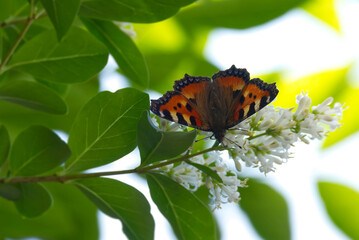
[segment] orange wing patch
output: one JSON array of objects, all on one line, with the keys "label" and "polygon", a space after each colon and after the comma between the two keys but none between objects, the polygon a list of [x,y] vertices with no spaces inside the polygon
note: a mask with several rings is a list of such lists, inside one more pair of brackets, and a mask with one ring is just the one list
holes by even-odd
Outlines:
[{"label": "orange wing patch", "polygon": [[224,71],[220,71],[212,76],[213,82],[215,84],[221,87],[230,88],[233,92],[233,98],[235,98],[240,94],[242,90],[248,83],[250,78],[249,75],[248,71],[245,69],[237,69],[233,64],[232,67]]},{"label": "orange wing patch", "polygon": [[233,122],[237,123],[249,117],[270,103],[277,95],[279,91],[276,87],[275,83],[271,84],[268,84],[259,79],[252,79],[248,84],[242,91],[238,98],[238,103],[235,109]]},{"label": "orange wing patch", "polygon": [[173,91],[168,91],[164,96],[157,100],[151,100],[151,111],[160,117],[172,121],[188,126],[204,130],[209,128],[201,120],[199,115],[195,108],[195,105],[192,103],[184,96],[181,93]]},{"label": "orange wing patch", "polygon": [[185,74],[184,78],[180,80],[175,81],[175,83],[173,87],[175,91],[179,92],[192,102],[195,102],[196,95],[202,91],[206,91],[209,86],[210,86],[211,82],[210,78],[206,77],[194,77],[187,74]]}]

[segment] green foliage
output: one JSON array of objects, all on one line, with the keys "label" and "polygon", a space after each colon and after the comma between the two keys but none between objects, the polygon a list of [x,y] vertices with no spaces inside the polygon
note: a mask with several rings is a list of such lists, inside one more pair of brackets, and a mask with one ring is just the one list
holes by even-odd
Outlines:
[{"label": "green foliage", "polygon": [[[298,6],[340,32],[334,1],[316,0],[199,0],[9,0],[0,0],[0,239],[15,239],[33,237],[44,239],[98,239],[97,209],[122,222],[124,232],[129,239],[154,239],[154,222],[148,200],[140,191],[122,182],[98,176],[132,173],[142,173],[146,176],[152,199],[171,225],[178,239],[221,239],[220,232],[209,206],[209,189],[202,185],[194,194],[170,178],[157,173],[158,168],[172,164],[177,167],[183,160],[200,171],[201,176],[210,177],[220,184],[224,182],[217,172],[208,166],[192,162],[190,158],[215,149],[206,147],[205,140],[194,144],[197,131],[162,131],[153,125],[149,112],[149,96],[142,91],[157,91],[161,93],[172,89],[173,81],[182,78],[184,74],[208,76],[219,70],[203,54],[209,34],[216,28],[245,29],[268,23]],[[339,69],[332,69],[289,82],[283,81],[281,72],[270,73],[268,78],[278,83],[280,91],[276,105],[283,107],[291,106],[289,99],[303,90],[308,90],[316,105],[330,95],[350,106],[345,115],[341,131],[334,132],[326,141],[324,147],[331,146],[358,130],[357,88],[345,83],[349,78],[350,66]],[[240,189],[241,199],[240,206],[260,236],[266,239],[290,239],[291,233],[289,212],[286,200],[268,185],[251,180],[247,189]],[[357,209],[358,193],[346,187],[333,183],[319,182],[319,191],[332,221],[351,238],[359,238],[357,229],[359,216]],[[121,74],[125,76],[133,88],[121,89],[113,93],[99,90],[103,80],[100,74],[106,64],[110,53],[115,60]],[[137,168],[110,172],[87,173],[83,172],[118,160],[132,152],[138,146],[141,162]],[[134,23],[135,37],[118,21]],[[68,141],[60,140],[58,129],[64,136],[69,135]],[[53,180],[60,183],[42,183]]]},{"label": "green foliage", "polygon": [[69,144],[72,154],[71,158],[66,163],[66,171],[69,172],[84,170],[106,164],[114,161],[130,153],[136,146],[137,125],[142,112],[149,107],[149,100],[147,94],[131,88],[125,88],[114,93],[106,92],[102,92],[89,101],[79,114],[70,132],[69,140]]},{"label": "green foliage", "polygon": [[106,214],[121,221],[123,225],[123,230],[129,239],[153,239],[154,235],[154,222],[151,214],[150,213],[150,206],[145,197],[136,189],[124,183],[112,179],[102,178],[94,178],[92,179],[87,179],[77,180],[73,182],[97,207]]},{"label": "green foliage", "polygon": [[216,239],[215,224],[213,217],[207,207],[194,195],[182,186],[165,176],[158,174],[147,174],[147,180],[153,202],[154,201],[161,212],[167,219],[170,223],[178,239]]},{"label": "green foliage", "polygon": [[251,179],[249,182],[249,187],[241,191],[242,198],[240,202],[240,207],[248,216],[254,227],[260,236],[266,239],[284,240],[291,239],[291,232],[289,222],[289,212],[286,200],[282,196],[282,195],[266,184]]},{"label": "green foliage", "polygon": [[356,191],[346,186],[335,183],[326,182],[320,181],[318,184],[319,192],[324,203],[328,214],[337,227],[341,229],[349,238],[354,239],[359,239],[359,233],[358,229],[359,223],[359,192]]},{"label": "green foliage", "polygon": [[[150,117],[148,111],[143,113],[138,126],[138,131],[137,136],[141,159],[141,165],[146,165],[157,162],[162,160],[174,158],[189,148],[193,143],[196,136],[196,131],[186,132],[165,132],[161,131],[154,126]],[[176,142],[176,145],[171,143]]]},{"label": "green foliage", "polygon": [[49,129],[42,126],[32,126],[23,131],[15,140],[11,149],[9,161],[11,173],[10,171],[11,176],[29,176],[41,174],[51,170],[63,163],[70,155],[70,151],[66,143],[65,143],[53,132]]}]

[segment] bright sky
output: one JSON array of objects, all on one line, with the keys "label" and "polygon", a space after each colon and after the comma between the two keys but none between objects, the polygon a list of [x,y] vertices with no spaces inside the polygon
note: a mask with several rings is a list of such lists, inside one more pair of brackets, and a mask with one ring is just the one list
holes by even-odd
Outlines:
[{"label": "bright sky", "polygon": [[[234,30],[222,29],[214,31],[211,35],[206,50],[206,56],[220,69],[225,69],[234,64],[238,67],[247,68],[249,72],[257,75],[283,69],[288,70],[287,75],[297,77],[327,69],[344,67],[356,60],[359,64],[359,13],[359,1],[351,0],[342,0],[337,7],[342,31],[341,35],[314,17],[302,10],[294,10],[267,24],[247,30]],[[358,161],[352,157],[359,141],[359,134],[355,134],[329,150],[319,151],[320,142],[314,142],[309,145],[299,144],[293,148],[294,156],[289,162],[278,167],[276,172],[268,174],[265,180],[285,196],[290,207],[291,217],[292,235],[294,240],[305,239],[329,239],[333,240],[348,239],[345,235],[339,231],[327,217],[317,191],[315,183],[319,179],[333,181],[347,185],[359,191],[359,180],[357,176]],[[245,215],[233,204],[224,204],[221,209],[215,212],[222,231],[223,240],[241,239],[254,240],[260,238],[249,223]],[[120,221],[108,217],[100,212],[101,240],[127,239],[123,233]],[[151,203],[151,210],[155,218],[156,224],[155,239],[175,239],[166,220],[162,216],[155,205]],[[122,79],[116,74],[110,74],[116,67],[112,59],[102,77],[105,82],[102,86],[102,90],[114,91],[125,86]],[[136,151],[117,162],[95,170],[100,171],[126,169],[137,166],[140,159]],[[144,180],[132,175],[115,177],[137,188],[150,199],[149,193]],[[244,168],[242,172],[251,173],[255,176],[259,176],[257,169]],[[359,79],[359,67],[353,73]]]}]

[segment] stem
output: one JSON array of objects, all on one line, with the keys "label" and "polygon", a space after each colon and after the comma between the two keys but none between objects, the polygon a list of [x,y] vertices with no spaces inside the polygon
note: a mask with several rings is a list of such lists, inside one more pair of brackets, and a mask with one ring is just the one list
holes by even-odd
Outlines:
[{"label": "stem", "polygon": [[220,146],[218,147],[214,147],[192,154],[191,155],[187,154],[178,158],[156,164],[150,166],[142,167],[138,167],[133,169],[116,171],[103,172],[91,173],[87,173],[68,175],[58,176],[60,175],[40,176],[23,177],[5,178],[0,178],[0,184],[26,183],[33,182],[59,182],[63,183],[69,180],[73,179],[90,178],[104,176],[117,175],[133,173],[144,173],[156,168],[162,167],[171,164],[178,162],[185,161],[191,158],[211,151],[218,150],[224,150],[224,147]]},{"label": "stem", "polygon": [[253,136],[248,137],[248,140],[251,140],[265,135],[269,135],[268,134],[266,131],[265,133],[263,133]]},{"label": "stem", "polygon": [[34,12],[33,1],[31,1],[30,6],[30,12],[29,17],[28,17],[24,27],[15,41],[7,53],[0,65],[0,73],[1,75],[1,71],[5,66],[13,54],[23,38],[33,21],[36,19],[36,15]]},{"label": "stem", "polygon": [[[4,21],[0,23],[0,27],[2,28],[12,25],[14,25],[26,22],[28,19],[28,17],[20,17],[22,18],[17,18],[7,22],[8,21]],[[38,19],[43,18],[48,16],[46,12],[40,14],[34,19]]]}]

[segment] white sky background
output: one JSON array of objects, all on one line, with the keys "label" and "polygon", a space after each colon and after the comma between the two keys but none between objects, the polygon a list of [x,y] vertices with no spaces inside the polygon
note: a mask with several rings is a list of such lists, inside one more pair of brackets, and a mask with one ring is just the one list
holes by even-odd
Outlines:
[{"label": "white sky background", "polygon": [[[236,30],[220,29],[213,32],[210,37],[205,52],[206,57],[221,70],[226,69],[234,64],[238,67],[247,68],[250,73],[257,75],[268,73],[278,70],[286,70],[288,75],[298,77],[327,69],[344,67],[356,60],[359,63],[359,1],[353,0],[339,1],[337,7],[342,31],[341,35],[314,17],[302,10],[294,10],[277,19],[266,24],[247,30]],[[290,208],[290,216],[293,239],[329,239],[334,240],[348,239],[344,234],[340,232],[328,218],[318,194],[316,180],[326,180],[344,184],[359,191],[359,181],[357,173],[359,166],[356,150],[359,139],[358,133],[325,151],[319,151],[320,142],[313,142],[309,145],[299,144],[292,149],[294,156],[289,162],[277,167],[276,172],[268,174],[265,180],[285,196]],[[255,240],[260,238],[250,224],[247,218],[235,204],[223,204],[222,209],[215,212],[222,231],[222,240],[238,239]],[[99,212],[101,230],[101,240],[127,239],[123,233],[120,221],[108,217]],[[116,65],[112,59],[102,74],[102,90],[115,91],[120,88],[128,86],[124,79],[114,72]],[[155,205],[151,202],[151,211],[156,221],[155,239],[176,239],[169,228],[169,224],[162,216]],[[139,164],[139,156],[137,151],[112,164],[96,169],[96,171],[116,170],[132,168]],[[132,174],[114,177],[135,187],[143,193],[150,200],[150,195],[144,180]],[[257,169],[243,168],[243,172],[250,173],[254,176],[262,176]],[[352,73],[359,79],[359,67]]]}]

